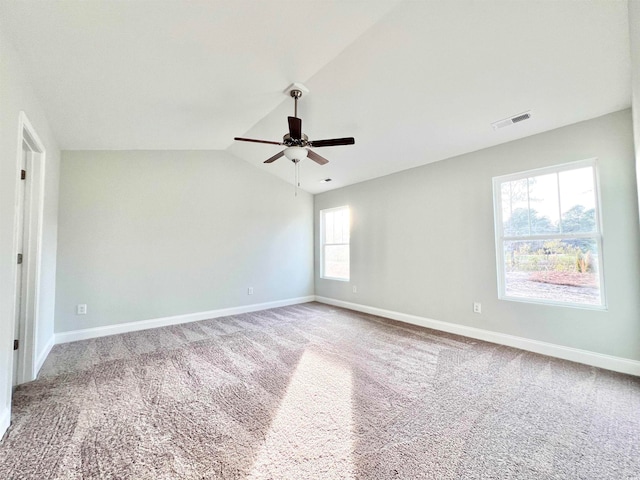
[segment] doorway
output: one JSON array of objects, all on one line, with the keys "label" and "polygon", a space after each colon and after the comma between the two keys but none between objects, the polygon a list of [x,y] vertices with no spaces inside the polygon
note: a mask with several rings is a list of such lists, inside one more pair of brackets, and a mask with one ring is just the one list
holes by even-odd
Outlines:
[{"label": "doorway", "polygon": [[21,111],[19,119],[19,128],[16,189],[14,242],[15,248],[15,285],[13,355],[13,366],[12,383],[14,387],[18,384],[34,380],[37,374],[36,367],[36,346],[37,342],[42,226],[44,190],[44,171],[45,151],[42,143],[25,114]]}]

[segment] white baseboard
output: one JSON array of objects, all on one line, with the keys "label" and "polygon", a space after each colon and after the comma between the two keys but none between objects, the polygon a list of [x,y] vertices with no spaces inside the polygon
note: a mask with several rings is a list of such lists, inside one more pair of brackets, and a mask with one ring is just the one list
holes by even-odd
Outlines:
[{"label": "white baseboard", "polygon": [[34,379],[36,378],[46,359],[55,344],[55,337],[56,336],[52,335],[36,359],[36,362],[34,366]]},{"label": "white baseboard", "polygon": [[286,306],[309,302],[313,301],[316,298],[312,295],[308,296],[257,304],[241,306],[174,316],[130,322],[106,326],[55,333],[55,344],[65,343],[75,341],[107,336],[117,334],[186,323],[220,317],[233,315]]},{"label": "white baseboard", "polygon": [[640,376],[640,361],[618,357],[497,332],[442,321],[320,296],[307,296],[290,299],[175,316],[152,319],[93,328],[56,333],[53,341],[49,342],[37,359],[36,372],[40,369],[53,345],[57,344],[161,327],[245,313],[314,301],[388,318],[411,324],[516,348],[618,372]]},{"label": "white baseboard", "polygon": [[0,439],[1,441],[3,437],[7,430],[10,425],[10,409],[6,407],[4,408],[3,408],[0,414]]},{"label": "white baseboard", "polygon": [[640,361],[607,355],[589,351],[491,331],[402,313],[320,296],[316,296],[315,300],[319,302],[392,319],[411,324],[503,345],[554,357],[631,375],[640,376]]}]

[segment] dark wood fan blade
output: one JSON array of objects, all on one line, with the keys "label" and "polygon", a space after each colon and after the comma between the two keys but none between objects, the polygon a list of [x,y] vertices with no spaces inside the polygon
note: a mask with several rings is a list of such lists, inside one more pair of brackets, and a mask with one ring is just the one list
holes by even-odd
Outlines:
[{"label": "dark wood fan blade", "polygon": [[343,145],[351,145],[355,144],[355,139],[352,137],[347,137],[345,138],[341,138],[320,140],[316,140],[309,142],[309,145],[313,147],[338,146]]},{"label": "dark wood fan blade", "polygon": [[295,117],[288,117],[289,129],[289,133],[292,139],[302,139],[302,119]]},{"label": "dark wood fan blade", "polygon": [[278,159],[284,155],[284,150],[283,150],[265,161],[263,162],[266,163],[271,163]]},{"label": "dark wood fan blade", "polygon": [[328,163],[328,160],[314,152],[308,149],[307,148],[308,154],[308,158],[309,158],[317,163],[321,165]]},{"label": "dark wood fan blade", "polygon": [[261,143],[279,145],[283,145],[283,143],[281,142],[270,141],[253,139],[237,137],[235,137],[234,140],[239,141],[251,142],[256,143]]}]

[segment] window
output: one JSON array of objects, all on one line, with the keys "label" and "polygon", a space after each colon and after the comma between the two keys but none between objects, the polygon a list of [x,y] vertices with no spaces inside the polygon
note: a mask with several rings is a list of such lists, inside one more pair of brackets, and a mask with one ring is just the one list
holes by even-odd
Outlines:
[{"label": "window", "polygon": [[494,199],[499,298],[503,299],[597,308],[604,308],[605,304],[602,271],[602,238],[600,222],[596,168],[595,159],[494,178]]},{"label": "window", "polygon": [[350,212],[348,206],[333,208],[320,211],[320,217],[321,229],[320,233],[321,245],[321,278],[349,281],[350,272],[350,249],[349,245],[350,237]]}]

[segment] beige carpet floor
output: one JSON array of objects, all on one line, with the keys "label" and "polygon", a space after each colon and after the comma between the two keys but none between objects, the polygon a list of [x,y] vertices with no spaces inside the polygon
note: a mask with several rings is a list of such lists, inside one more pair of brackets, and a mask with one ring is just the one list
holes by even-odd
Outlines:
[{"label": "beige carpet floor", "polygon": [[437,332],[316,303],[300,305],[60,345],[53,349],[38,380],[19,387],[14,396],[12,425],[0,448],[0,479],[350,479],[640,479],[640,379],[501,346]]}]

